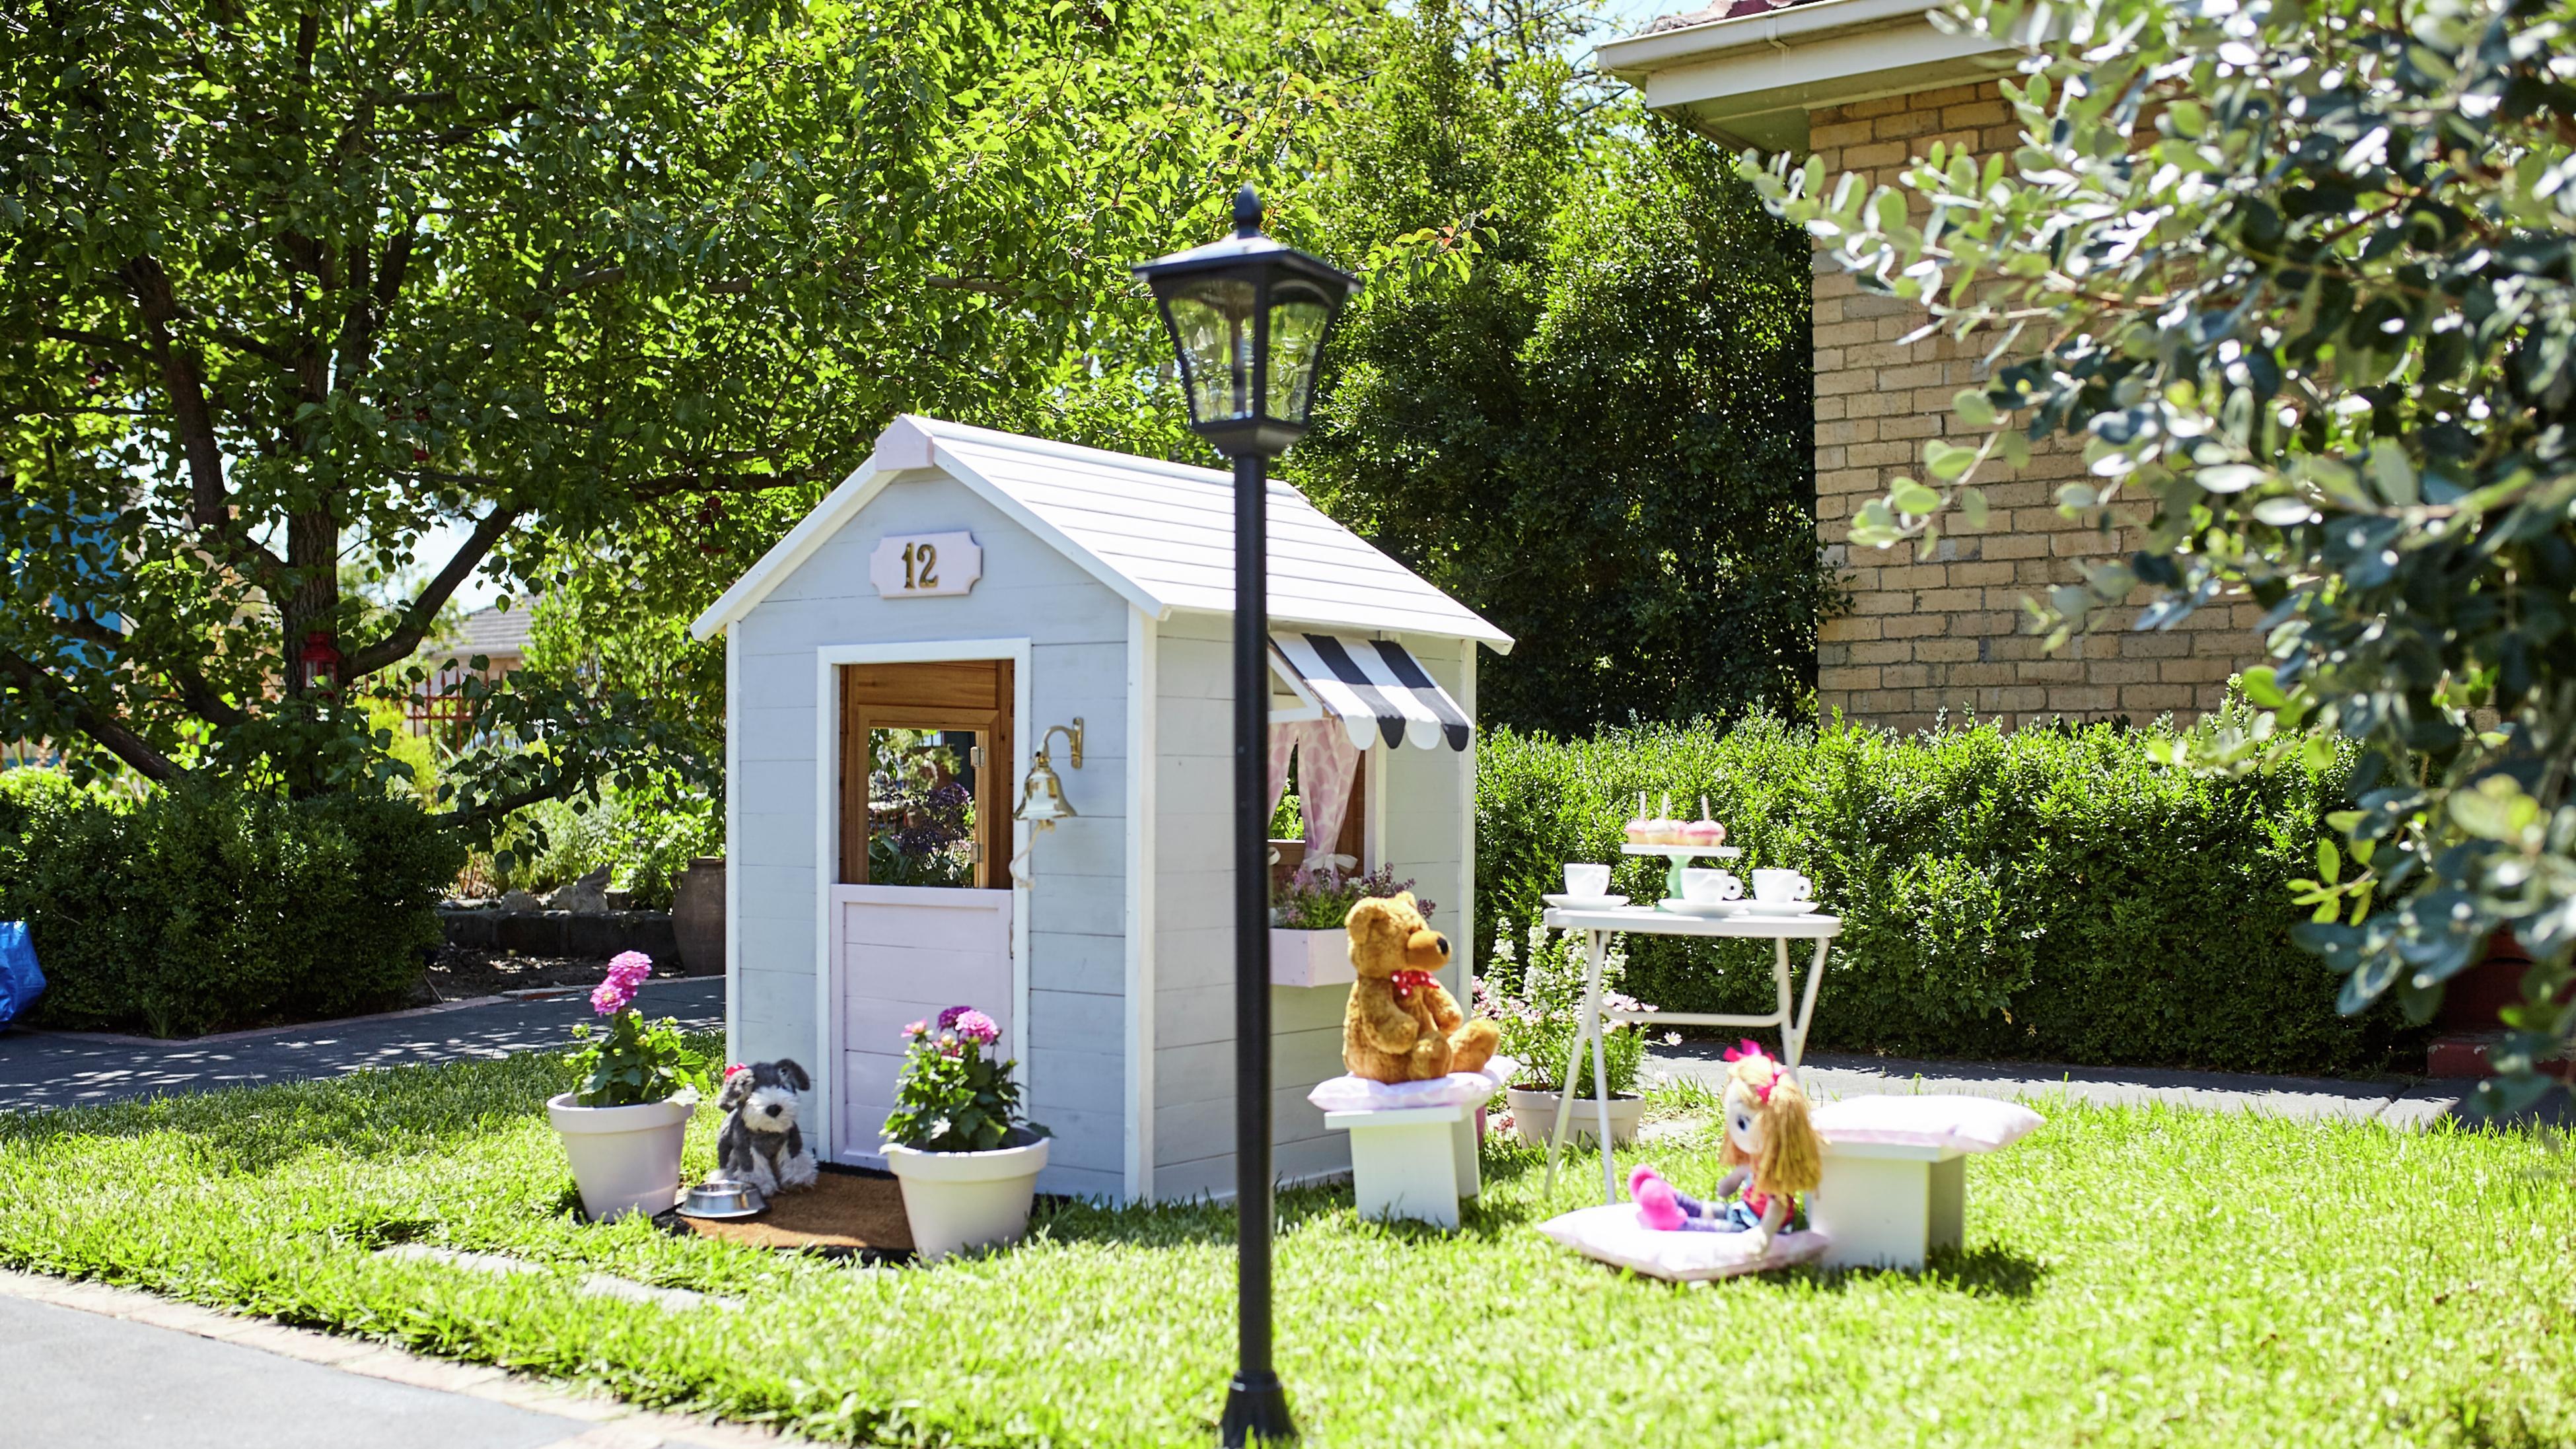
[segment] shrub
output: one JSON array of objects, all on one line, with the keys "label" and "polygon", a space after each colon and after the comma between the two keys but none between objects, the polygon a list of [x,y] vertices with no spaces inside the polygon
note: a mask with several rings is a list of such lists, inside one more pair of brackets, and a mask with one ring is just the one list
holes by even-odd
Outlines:
[{"label": "shrub", "polygon": [[604,865],[612,868],[611,887],[629,892],[632,909],[671,910],[678,880],[694,857],[723,852],[723,821],[719,802],[672,784],[661,788],[605,791],[598,800],[546,801],[514,814],[487,852],[478,852],[473,861],[476,876],[496,894],[512,889],[549,891]]},{"label": "shrub", "polygon": [[[1513,920],[1501,919],[1487,959],[1490,971],[1475,982],[1473,993],[1476,1014],[1496,1020],[1501,1030],[1497,1053],[1521,1064],[1511,1085],[1559,1092],[1580,1022],[1585,946],[1580,932],[1552,933],[1534,918],[1527,931],[1525,964],[1522,944],[1514,940]],[[1643,1022],[1611,1024],[1603,1030],[1602,1077],[1613,1095],[1633,1091],[1642,1064],[1649,1027]],[[1657,1010],[1624,994],[1628,937],[1616,937],[1603,957],[1603,1006],[1618,1011]],[[1590,1078],[1586,1065],[1578,1071],[1578,1096]]]},{"label": "shrub", "polygon": [[133,1029],[169,1037],[274,1021],[319,1019],[398,1003],[415,987],[440,932],[432,907],[463,861],[464,850],[414,804],[379,796],[344,794],[294,800],[191,778],[130,804],[15,778],[0,781],[0,916],[27,919],[50,985],[30,1024],[71,1029]]},{"label": "shrub", "polygon": [[[2290,940],[2292,879],[2312,872],[2325,809],[2343,797],[2339,778],[2302,769],[2231,781],[2157,764],[2149,751],[2168,734],[2106,726],[2005,732],[1989,724],[1909,736],[1839,723],[1805,729],[1757,715],[1724,732],[1710,725],[1636,727],[1574,742],[1494,731],[1479,757],[1478,910],[1485,921],[1530,917],[1567,860],[1616,862],[1615,888],[1643,901],[1660,897],[1663,860],[1617,854],[1637,790],[1708,799],[1745,857],[1734,865],[1800,868],[1845,923],[1817,1009],[1814,1046],[1910,1054],[2264,1070],[2352,1070],[2378,1066],[2421,1039],[2385,1010],[2350,1019],[2334,1012],[2333,972]],[[1776,1005],[1769,944],[1630,936],[1627,989],[1672,1011],[1763,1012]]]}]

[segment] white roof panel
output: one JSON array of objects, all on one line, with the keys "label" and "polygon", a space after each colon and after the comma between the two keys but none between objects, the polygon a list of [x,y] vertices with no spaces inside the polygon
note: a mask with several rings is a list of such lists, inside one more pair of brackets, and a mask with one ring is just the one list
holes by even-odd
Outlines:
[{"label": "white roof panel", "polygon": [[[870,459],[695,623],[702,638],[740,617],[860,509],[896,471],[934,466],[960,479],[1158,619],[1177,609],[1227,613],[1233,608],[1232,478],[1229,473],[907,415],[886,429]],[[1471,639],[1508,652],[1510,637],[1320,511],[1291,486],[1274,478],[1269,485],[1269,605],[1273,621]]]}]

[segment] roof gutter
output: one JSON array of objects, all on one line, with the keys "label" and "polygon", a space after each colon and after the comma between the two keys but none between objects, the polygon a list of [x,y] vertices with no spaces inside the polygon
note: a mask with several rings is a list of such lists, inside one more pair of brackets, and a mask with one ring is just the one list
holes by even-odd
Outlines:
[{"label": "roof gutter", "polygon": [[1987,78],[2012,68],[2019,49],[1988,36],[1944,33],[1930,25],[1924,0],[1812,0],[1759,14],[1729,17],[1608,42],[1594,52],[1599,68],[1640,88],[1648,106],[1729,144],[1793,151],[1805,149],[1808,111]]}]

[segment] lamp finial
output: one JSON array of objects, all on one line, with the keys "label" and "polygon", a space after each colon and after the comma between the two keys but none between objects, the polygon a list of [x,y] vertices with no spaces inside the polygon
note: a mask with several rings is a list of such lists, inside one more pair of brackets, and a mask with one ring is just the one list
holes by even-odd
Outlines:
[{"label": "lamp finial", "polygon": [[1249,181],[1241,186],[1234,200],[1234,217],[1238,237],[1247,237],[1259,234],[1263,217],[1263,209],[1254,187]]}]

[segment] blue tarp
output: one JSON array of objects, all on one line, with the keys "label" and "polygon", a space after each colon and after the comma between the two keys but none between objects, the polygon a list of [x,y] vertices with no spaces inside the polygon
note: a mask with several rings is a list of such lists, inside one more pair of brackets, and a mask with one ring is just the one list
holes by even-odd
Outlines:
[{"label": "blue tarp", "polygon": [[30,1008],[45,989],[46,981],[39,968],[26,922],[0,920],[0,1025],[4,1025]]}]

